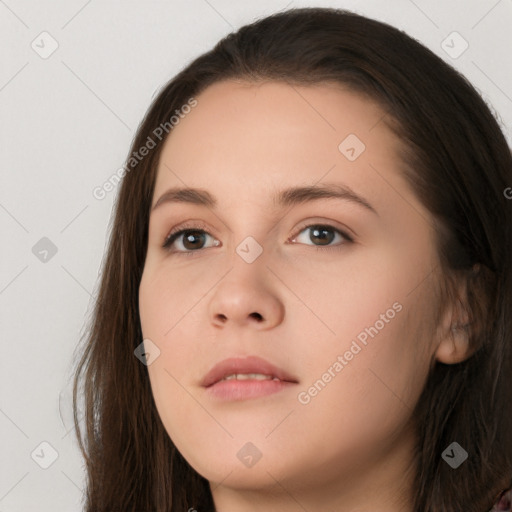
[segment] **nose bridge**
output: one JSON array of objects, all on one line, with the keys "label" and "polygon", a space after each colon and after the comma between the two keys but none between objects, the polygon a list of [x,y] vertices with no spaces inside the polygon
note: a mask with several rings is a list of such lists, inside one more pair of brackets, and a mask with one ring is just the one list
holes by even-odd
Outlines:
[{"label": "nose bridge", "polygon": [[230,264],[235,265],[240,261],[245,264],[240,266],[243,267],[265,259],[265,257],[271,243],[272,233],[276,225],[266,215],[262,214],[264,207],[263,203],[246,200],[243,198],[239,198],[235,202],[244,204],[244,210],[236,209],[232,208],[232,205],[227,209],[222,219],[223,228],[222,229],[225,233],[223,242],[230,253]]},{"label": "nose bridge", "polygon": [[262,237],[260,237],[261,243],[252,235],[247,235],[239,242],[235,248],[236,255],[247,265],[252,265],[256,262],[256,267],[260,266],[262,261],[267,260],[268,246],[268,239],[267,242],[267,247],[264,249]]},{"label": "nose bridge", "polygon": [[246,288],[245,294],[252,295],[263,288],[269,288],[269,271],[267,266],[270,266],[269,257],[270,250],[268,245],[271,241],[267,241],[266,248],[251,235],[244,237],[241,241],[234,245],[231,257],[228,264],[229,268],[228,272],[219,284],[225,284],[233,289]]},{"label": "nose bridge", "polygon": [[231,224],[229,236],[233,239],[233,248],[235,255],[248,265],[259,262],[268,260],[269,255],[273,252],[273,244],[277,242],[276,233],[277,228],[281,219],[284,215],[277,217],[272,213],[268,211],[268,206],[263,198],[261,201],[245,201],[246,209],[243,213],[239,211],[235,213],[229,219]]}]

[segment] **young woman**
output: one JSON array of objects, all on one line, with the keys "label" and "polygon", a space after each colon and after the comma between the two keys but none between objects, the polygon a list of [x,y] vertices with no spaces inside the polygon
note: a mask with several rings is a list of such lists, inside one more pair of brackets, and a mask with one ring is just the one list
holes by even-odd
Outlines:
[{"label": "young woman", "polygon": [[[512,434],[512,156],[501,129],[486,104],[464,77],[419,43],[390,25],[342,10],[312,8],[284,11],[239,29],[190,64],[163,88],[141,123],[126,162],[97,303],[75,379],[74,400],[76,429],[87,467],[87,512],[266,511],[423,512],[511,510]],[[77,415],[79,394],[85,399],[86,429],[82,440]]]}]

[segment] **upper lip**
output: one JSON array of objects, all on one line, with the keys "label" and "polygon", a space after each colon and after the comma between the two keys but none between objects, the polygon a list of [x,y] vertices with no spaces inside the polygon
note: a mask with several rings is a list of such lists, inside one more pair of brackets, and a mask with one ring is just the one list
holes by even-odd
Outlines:
[{"label": "upper lip", "polygon": [[246,357],[238,357],[225,359],[214,366],[211,369],[204,377],[201,383],[202,387],[208,387],[228,376],[234,374],[244,374],[255,373],[267,375],[278,378],[279,380],[297,383],[297,379],[293,376],[289,374],[284,370],[257,356],[250,356]]}]

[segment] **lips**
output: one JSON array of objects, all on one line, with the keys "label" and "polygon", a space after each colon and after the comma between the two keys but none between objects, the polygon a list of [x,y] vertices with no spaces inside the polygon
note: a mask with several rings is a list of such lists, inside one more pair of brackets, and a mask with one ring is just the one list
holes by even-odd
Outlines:
[{"label": "lips", "polygon": [[236,374],[256,374],[267,375],[273,379],[278,379],[283,382],[298,383],[297,379],[284,370],[257,356],[250,356],[243,358],[229,358],[224,360],[217,364],[206,374],[201,382],[201,386],[207,388],[214,385],[229,376]]}]

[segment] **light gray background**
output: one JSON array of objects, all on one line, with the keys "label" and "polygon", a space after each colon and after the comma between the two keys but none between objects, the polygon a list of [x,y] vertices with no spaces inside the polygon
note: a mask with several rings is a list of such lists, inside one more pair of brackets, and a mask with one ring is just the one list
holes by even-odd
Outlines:
[{"label": "light gray background", "polygon": [[[75,350],[97,286],[97,276],[103,257],[115,191],[102,200],[95,199],[91,192],[123,165],[136,129],[152,99],[161,86],[194,57],[207,50],[228,32],[261,16],[292,6],[330,6],[347,8],[401,28],[460,70],[474,84],[499,117],[510,144],[512,137],[512,0],[430,2],[422,0],[310,2],[201,0],[151,1],[42,1],[0,0],[0,127],[1,155],[0,220],[1,234],[0,305],[2,341],[0,411],[1,449],[0,512],[81,511],[83,464],[72,429],[71,387]],[[55,255],[48,254],[37,244],[45,236],[58,248]],[[470,46],[456,59],[462,43],[452,32],[457,31]],[[51,49],[52,37],[59,46],[47,59],[40,56]],[[440,45],[452,45],[452,57]],[[39,36],[44,30],[52,36]]]}]

